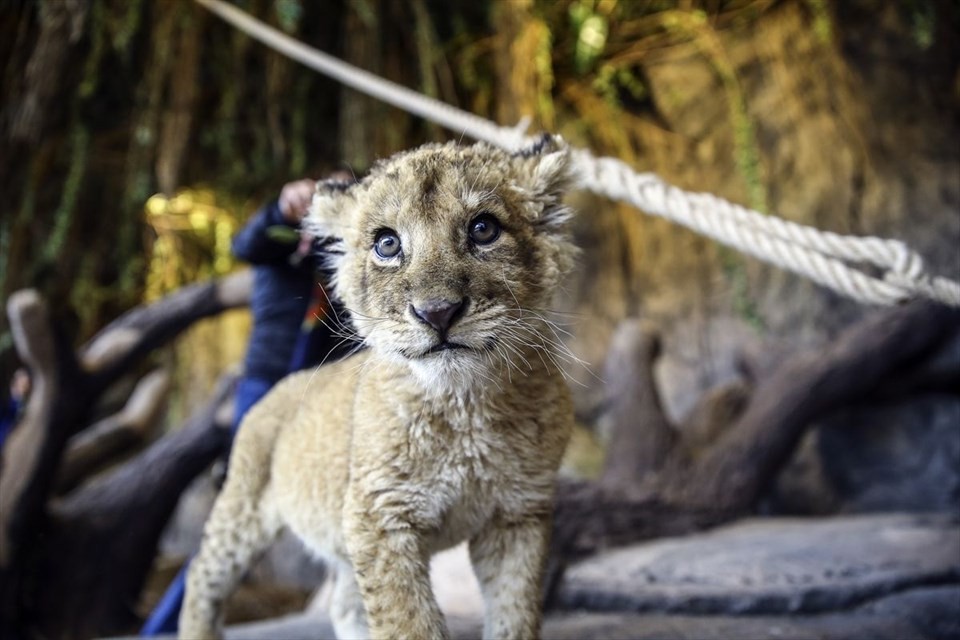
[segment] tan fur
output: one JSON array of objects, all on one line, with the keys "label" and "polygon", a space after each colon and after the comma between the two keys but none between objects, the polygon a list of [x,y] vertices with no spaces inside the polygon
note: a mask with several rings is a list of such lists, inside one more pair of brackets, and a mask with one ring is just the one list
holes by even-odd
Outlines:
[{"label": "tan fur", "polygon": [[[539,635],[541,579],[549,535],[555,473],[569,437],[573,408],[559,367],[560,341],[543,315],[575,252],[566,235],[567,212],[559,201],[569,179],[568,153],[548,138],[532,149],[514,156],[488,146],[429,145],[378,164],[367,179],[349,188],[320,182],[309,221],[318,233],[343,239],[335,248],[335,292],[352,313],[352,322],[369,349],[345,361],[287,377],[248,413],[234,446],[227,480],[206,526],[202,549],[191,565],[180,625],[181,638],[217,638],[223,601],[251,561],[285,525],[337,570],[331,615],[339,638],[446,638],[446,626],[429,586],[429,555],[466,539],[486,603],[485,638],[531,638]],[[430,300],[456,300],[468,298],[466,310],[451,326],[448,339],[467,348],[428,353],[440,340],[438,332],[414,316],[412,308]],[[467,230],[480,212],[492,213],[502,225],[501,237],[486,247],[470,242]],[[387,261],[372,250],[379,229],[396,230],[403,251]]]}]

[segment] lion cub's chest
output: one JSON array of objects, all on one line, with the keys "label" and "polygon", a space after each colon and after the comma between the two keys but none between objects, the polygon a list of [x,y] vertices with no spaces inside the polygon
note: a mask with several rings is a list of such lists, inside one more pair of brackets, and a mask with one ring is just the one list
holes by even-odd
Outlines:
[{"label": "lion cub's chest", "polygon": [[501,411],[479,403],[464,402],[438,408],[426,403],[407,422],[407,442],[410,459],[407,478],[413,495],[423,492],[419,516],[431,533],[432,550],[442,550],[474,535],[499,511],[520,509],[526,481],[523,471],[523,450],[516,443],[533,425],[509,419]]}]

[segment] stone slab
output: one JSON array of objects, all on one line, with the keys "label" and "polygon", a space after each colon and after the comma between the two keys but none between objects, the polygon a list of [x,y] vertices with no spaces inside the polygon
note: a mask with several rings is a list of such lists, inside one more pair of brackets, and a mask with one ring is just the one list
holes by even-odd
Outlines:
[{"label": "stone slab", "polygon": [[[554,612],[546,617],[543,634],[544,640],[604,640],[649,639],[702,640],[736,638],[780,640],[787,638],[909,640],[935,640],[960,637],[960,526],[952,515],[904,515],[850,516],[826,519],[753,519],[697,535],[649,543],[600,554],[570,568],[560,592],[561,605],[582,609]],[[334,638],[331,625],[321,606],[311,606],[304,614],[233,626],[226,630],[226,640],[254,640],[263,639],[314,640]],[[469,567],[461,549],[446,555],[448,579],[435,581],[439,596],[458,605],[446,607],[452,636],[456,640],[480,637],[481,627],[473,583],[465,596],[449,586],[468,582],[460,575]]]},{"label": "stone slab", "polygon": [[642,611],[744,614],[773,614],[829,611],[849,608],[871,598],[918,586],[960,581],[960,527],[954,517],[947,515],[892,515],[842,516],[825,519],[752,519],[701,534],[632,546],[599,554],[570,567],[558,593],[560,606],[567,609],[586,609],[596,611]]},{"label": "stone slab", "polygon": [[[890,605],[876,610],[856,609],[852,611],[778,616],[772,615],[722,615],[607,613],[582,612],[550,616],[544,626],[543,640],[725,640],[738,639],[761,640],[847,640],[854,639],[889,640],[946,640],[960,638],[960,586],[910,591],[910,602],[902,602],[909,596],[897,594],[877,601],[878,605]],[[952,617],[942,614],[953,607]]]},{"label": "stone slab", "polygon": [[[767,615],[753,616],[572,612],[547,615],[542,635],[544,640],[729,640],[733,638],[756,640],[847,640],[851,638],[869,638],[873,640],[946,640],[960,638],[960,585],[910,590],[882,598],[850,611],[782,616]],[[321,611],[311,611],[303,614],[261,622],[233,626],[226,629],[225,640],[331,640],[334,636],[329,620]],[[481,623],[477,619],[451,618],[449,622],[453,640],[473,640],[481,635]],[[167,635],[156,640],[175,640]]]}]

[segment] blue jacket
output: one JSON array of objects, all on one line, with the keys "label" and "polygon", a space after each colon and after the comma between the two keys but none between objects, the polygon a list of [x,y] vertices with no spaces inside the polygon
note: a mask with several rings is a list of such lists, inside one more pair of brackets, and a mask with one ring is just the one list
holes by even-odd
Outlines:
[{"label": "blue jacket", "polygon": [[11,397],[7,403],[3,403],[0,399],[0,452],[2,452],[6,440],[16,425],[22,406],[22,401],[15,398]]},{"label": "blue jacket", "polygon": [[274,200],[263,207],[233,239],[232,249],[235,256],[252,264],[254,271],[254,282],[250,308],[253,316],[253,326],[245,361],[245,375],[274,383],[289,372],[292,357],[317,276],[315,261],[311,256],[296,262],[297,229],[284,219],[279,208],[278,201]]}]

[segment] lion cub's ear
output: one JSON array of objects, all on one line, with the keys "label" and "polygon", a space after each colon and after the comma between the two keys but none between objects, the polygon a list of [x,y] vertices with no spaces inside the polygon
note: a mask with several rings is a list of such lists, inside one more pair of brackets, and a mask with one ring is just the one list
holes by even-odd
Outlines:
[{"label": "lion cub's ear", "polygon": [[561,137],[544,134],[533,144],[514,153],[511,158],[515,171],[514,186],[531,200],[531,213],[537,224],[549,228],[563,227],[570,217],[570,212],[562,203],[562,198],[573,183],[570,154],[567,146]]},{"label": "lion cub's ear", "polygon": [[327,252],[341,253],[343,249],[342,245],[348,222],[347,207],[353,200],[351,190],[357,183],[351,181],[333,180],[321,180],[316,183],[316,189],[307,215],[302,222],[303,229],[323,242]]}]

